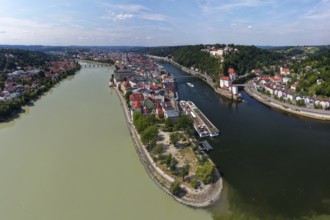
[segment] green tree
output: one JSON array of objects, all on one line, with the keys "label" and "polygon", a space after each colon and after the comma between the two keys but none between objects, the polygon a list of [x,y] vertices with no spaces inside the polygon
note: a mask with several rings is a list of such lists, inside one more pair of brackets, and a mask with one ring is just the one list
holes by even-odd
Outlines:
[{"label": "green tree", "polygon": [[177,132],[173,133],[171,133],[170,136],[170,142],[174,145],[175,145],[179,142],[180,138],[180,134]]},{"label": "green tree", "polygon": [[173,131],[173,121],[172,123],[171,119],[167,118],[166,120],[165,118],[165,122],[164,131],[168,131],[169,132]]},{"label": "green tree", "polygon": [[141,140],[143,144],[148,144],[154,140],[156,140],[158,135],[158,130],[157,126],[153,125],[148,127],[142,132],[141,136]]},{"label": "green tree", "polygon": [[189,179],[191,180],[189,182],[191,186],[195,189],[197,188],[198,184],[198,180],[196,176],[193,177]]},{"label": "green tree", "polygon": [[189,173],[190,169],[190,165],[188,164],[186,164],[181,168],[179,176],[180,175],[184,180],[185,176],[187,176]]},{"label": "green tree", "polygon": [[172,159],[172,155],[170,154],[168,155],[166,155],[166,156],[163,161],[164,161],[165,164],[168,168],[170,166]]},{"label": "green tree", "polygon": [[215,169],[215,165],[209,161],[207,161],[203,164],[198,166],[197,169],[196,174],[201,181],[205,184],[209,183],[213,178],[214,173]]},{"label": "green tree", "polygon": [[180,183],[176,181],[175,181],[171,183],[170,187],[170,191],[173,195],[178,196],[180,194],[181,190]]},{"label": "green tree", "polygon": [[143,117],[142,113],[139,111],[134,111],[133,114],[133,119],[135,122],[138,118]]},{"label": "green tree", "polygon": [[152,153],[155,155],[161,155],[164,151],[164,145],[162,144],[158,144],[152,149]]},{"label": "green tree", "polygon": [[297,100],[296,103],[298,106],[305,106],[305,104],[304,100],[300,99],[302,100]]},{"label": "green tree", "polygon": [[174,157],[172,157],[169,168],[170,168],[171,171],[175,171],[177,167],[175,166],[179,163],[178,162]]},{"label": "green tree", "polygon": [[134,123],[135,127],[139,134],[140,134],[145,130],[149,127],[147,126],[149,126],[147,120],[143,117],[145,116],[140,116],[142,117],[138,117],[135,121],[134,119]]},{"label": "green tree", "polygon": [[192,121],[189,116],[185,115],[180,115],[179,118],[178,123],[178,127],[181,129],[185,130],[185,131],[193,128],[193,124]]}]

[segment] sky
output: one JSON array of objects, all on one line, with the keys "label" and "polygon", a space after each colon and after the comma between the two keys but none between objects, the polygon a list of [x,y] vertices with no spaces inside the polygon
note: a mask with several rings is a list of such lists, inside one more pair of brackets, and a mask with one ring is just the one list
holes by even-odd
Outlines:
[{"label": "sky", "polygon": [[46,45],[63,46],[74,45],[97,46],[163,46],[196,44],[231,43],[243,45],[254,45],[263,46],[330,45],[330,0],[194,0],[60,0],[53,1],[43,0],[0,0],[0,44],[23,45]]}]

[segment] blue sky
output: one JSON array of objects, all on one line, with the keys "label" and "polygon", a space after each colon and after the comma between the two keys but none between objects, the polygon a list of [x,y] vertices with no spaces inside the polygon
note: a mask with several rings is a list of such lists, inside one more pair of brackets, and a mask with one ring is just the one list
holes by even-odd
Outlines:
[{"label": "blue sky", "polygon": [[53,45],[125,45],[148,46],[219,43],[229,43],[251,45],[311,45],[330,44],[330,0],[230,0],[226,1],[220,0],[122,0],[118,1],[108,0],[58,0],[54,1],[40,0],[0,0],[0,44]]}]

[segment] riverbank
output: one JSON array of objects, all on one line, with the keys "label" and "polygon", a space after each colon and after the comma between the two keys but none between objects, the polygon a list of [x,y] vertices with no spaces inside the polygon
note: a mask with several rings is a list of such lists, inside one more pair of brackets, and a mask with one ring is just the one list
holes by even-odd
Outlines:
[{"label": "riverbank", "polygon": [[[77,62],[75,67],[67,69],[54,78],[46,77],[37,79],[44,82],[36,88],[27,90],[17,95],[17,92],[15,98],[5,100],[0,102],[0,123],[5,122],[9,122],[19,117],[20,114],[25,112],[24,107],[33,105],[33,103],[39,99],[53,88],[58,84],[68,77],[75,75],[77,71],[81,69],[81,65]],[[22,88],[24,85],[18,85]]]},{"label": "riverbank", "polygon": [[116,92],[120,101],[128,128],[130,132],[133,143],[136,151],[142,164],[150,177],[157,185],[160,188],[179,202],[190,207],[201,208],[209,206],[215,203],[219,198],[221,193],[222,187],[222,179],[217,169],[216,171],[215,178],[216,182],[210,185],[208,185],[201,190],[193,190],[182,185],[181,186],[186,192],[186,194],[180,198],[173,195],[170,191],[170,186],[174,179],[163,172],[155,163],[140,140],[139,136],[132,122],[130,114],[126,103],[122,95],[117,88],[113,88]]},{"label": "riverbank", "polygon": [[262,103],[270,107],[292,114],[304,117],[321,120],[326,121],[330,121],[330,111],[327,115],[326,113],[322,114],[317,112],[313,112],[309,111],[297,106],[291,105],[287,103],[282,103],[269,97],[265,97],[265,96],[252,89],[252,87],[249,82],[248,84],[251,86],[246,86],[244,89],[250,96]]},{"label": "riverbank", "polygon": [[164,57],[155,56],[151,55],[146,55],[149,57],[154,59],[159,60],[166,62],[167,62],[178,68],[187,73],[197,77],[201,79],[209,85],[214,91],[222,96],[227,98],[231,100],[237,101],[241,101],[238,95],[233,95],[233,94],[227,90],[218,88],[214,85],[217,85],[213,82],[212,78],[205,74],[202,74],[192,69],[186,68],[188,67],[183,66],[176,62],[171,59]]}]

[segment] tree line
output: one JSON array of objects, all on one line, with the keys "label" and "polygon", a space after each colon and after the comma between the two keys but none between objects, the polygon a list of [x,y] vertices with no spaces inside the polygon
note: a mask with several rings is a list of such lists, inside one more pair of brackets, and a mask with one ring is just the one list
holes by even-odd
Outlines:
[{"label": "tree line", "polygon": [[28,51],[16,49],[0,49],[0,72],[8,72],[14,70],[15,70],[19,67],[24,68],[25,66],[38,67],[44,66],[47,62],[54,60],[58,60],[58,58],[54,56],[51,56],[42,52],[34,51]]},{"label": "tree line", "polygon": [[[212,77],[212,79],[217,81],[222,73],[223,74],[227,75],[228,68],[234,68],[239,75],[243,75],[248,72],[257,67],[261,68],[261,67],[274,64],[285,57],[284,55],[275,51],[258,48],[254,46],[243,46],[231,44],[227,46],[232,49],[228,54],[224,55],[224,61],[222,64],[220,59],[211,55],[207,52],[201,50],[206,48],[206,45],[190,45],[184,46],[162,47],[141,48],[141,52],[153,55],[172,58],[180,64],[189,68],[192,67],[197,68],[204,73],[205,72]],[[227,45],[214,44],[216,45],[208,45],[217,48],[223,48]]]},{"label": "tree line", "polygon": [[189,45],[187,46],[161,47],[147,48],[141,50],[145,53],[157,56],[167,57],[174,58],[172,59],[181,65],[189,68],[191,67],[196,68],[203,73],[206,73],[216,81],[223,72],[221,68],[221,64],[220,60],[216,58],[211,56],[207,53],[200,50],[204,49],[204,45]]}]

